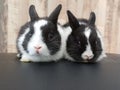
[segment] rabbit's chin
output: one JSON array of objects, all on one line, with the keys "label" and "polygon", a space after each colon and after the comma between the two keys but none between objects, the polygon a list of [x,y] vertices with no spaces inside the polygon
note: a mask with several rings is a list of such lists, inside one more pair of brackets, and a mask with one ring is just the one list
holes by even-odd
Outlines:
[{"label": "rabbit's chin", "polygon": [[29,52],[28,54],[32,56],[49,56],[51,55],[47,52]]}]

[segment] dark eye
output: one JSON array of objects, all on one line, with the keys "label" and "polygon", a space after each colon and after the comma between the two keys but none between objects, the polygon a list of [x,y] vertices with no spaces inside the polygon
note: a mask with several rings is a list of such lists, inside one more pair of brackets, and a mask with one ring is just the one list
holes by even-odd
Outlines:
[{"label": "dark eye", "polygon": [[98,45],[98,41],[95,41],[95,44]]},{"label": "dark eye", "polygon": [[81,44],[79,37],[76,37],[76,41],[78,46],[82,45]]},{"label": "dark eye", "polygon": [[101,42],[99,38],[97,38],[97,40],[95,42],[96,46],[95,44],[96,48],[96,50],[99,50],[97,51],[102,50]]},{"label": "dark eye", "polygon": [[79,42],[78,40],[78,44],[81,44],[80,40]]},{"label": "dark eye", "polygon": [[52,40],[54,36],[52,33],[49,33],[48,36],[48,40]]},{"label": "dark eye", "polygon": [[80,47],[81,46],[81,42],[79,41],[77,41],[77,45]]},{"label": "dark eye", "polygon": [[95,44],[98,45],[100,44],[100,39],[98,38],[95,40]]}]

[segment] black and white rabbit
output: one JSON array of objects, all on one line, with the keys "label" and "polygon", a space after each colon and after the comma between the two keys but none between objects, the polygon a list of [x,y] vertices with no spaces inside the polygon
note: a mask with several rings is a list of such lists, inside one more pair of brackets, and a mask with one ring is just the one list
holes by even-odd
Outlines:
[{"label": "black and white rabbit", "polygon": [[65,54],[65,58],[71,60],[71,61],[82,62],[95,62],[100,60],[104,57],[106,56],[106,55],[103,48],[103,42],[102,37],[95,24],[96,18],[95,13],[93,12],[90,13],[90,16],[88,20],[86,19],[78,19],[68,10],[67,12],[69,23],[67,23],[64,25],[63,26],[65,30],[70,32],[67,40],[66,50]]},{"label": "black and white rabbit", "polygon": [[31,5],[29,8],[29,12],[30,18],[31,20],[21,27],[17,40],[17,43],[18,55],[17,55],[20,59],[20,61],[27,62],[31,61],[32,62],[38,62],[53,61],[51,60],[55,61],[59,60],[63,55],[65,44],[63,43],[65,43],[63,34],[64,34],[63,30],[61,25],[57,23],[59,14],[61,10],[62,6],[60,3],[55,9],[49,16],[49,17],[44,18],[40,18],[37,13],[34,5]]}]

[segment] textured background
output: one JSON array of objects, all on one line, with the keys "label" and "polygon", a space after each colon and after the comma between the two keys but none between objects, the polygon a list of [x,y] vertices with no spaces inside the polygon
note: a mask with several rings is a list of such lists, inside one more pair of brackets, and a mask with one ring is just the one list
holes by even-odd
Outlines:
[{"label": "textured background", "polygon": [[63,6],[61,13],[59,17],[59,22],[63,24],[67,21],[66,9],[67,11],[68,9],[72,11],[76,17],[83,18],[88,18],[91,11],[94,11],[96,14],[97,19],[96,24],[101,32],[103,36],[104,39],[106,52],[111,53],[119,53],[120,55],[120,0],[0,0],[0,52],[14,52],[12,53],[16,52],[16,37],[20,27],[22,25],[27,21],[29,20],[28,9],[31,4],[34,4],[36,7],[38,13],[40,17],[47,16],[48,16],[53,9],[59,4],[61,3]]}]

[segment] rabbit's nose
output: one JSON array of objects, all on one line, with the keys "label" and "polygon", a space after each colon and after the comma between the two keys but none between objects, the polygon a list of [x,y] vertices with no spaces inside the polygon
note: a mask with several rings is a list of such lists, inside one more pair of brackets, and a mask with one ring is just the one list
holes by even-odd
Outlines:
[{"label": "rabbit's nose", "polygon": [[93,58],[93,55],[86,55],[84,56],[86,60],[87,58],[88,60]]},{"label": "rabbit's nose", "polygon": [[37,50],[41,49],[41,46],[35,46],[33,47]]},{"label": "rabbit's nose", "polygon": [[34,46],[36,53],[39,54],[41,52],[39,52],[41,48],[41,46]]}]

